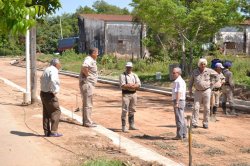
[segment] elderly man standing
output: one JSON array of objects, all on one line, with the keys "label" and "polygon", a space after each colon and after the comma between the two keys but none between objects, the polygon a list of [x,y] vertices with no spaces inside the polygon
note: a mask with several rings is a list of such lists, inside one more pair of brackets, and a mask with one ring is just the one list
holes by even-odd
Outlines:
[{"label": "elderly man standing", "polygon": [[136,74],[132,72],[132,68],[133,66],[132,62],[127,62],[126,67],[126,71],[120,75],[120,79],[119,77],[120,82],[120,86],[122,89],[122,113],[121,117],[122,125],[122,130],[123,132],[127,132],[126,123],[126,115],[128,111],[129,129],[130,130],[136,130],[136,128],[134,124],[134,113],[136,112],[135,108],[137,103],[137,96],[136,91],[141,85],[141,84],[140,80]]},{"label": "elderly man standing", "polygon": [[96,48],[91,48],[89,51],[89,56],[88,56],[85,58],[81,67],[81,71],[79,77],[79,83],[82,99],[82,108],[83,126],[88,127],[96,127],[96,124],[91,120],[91,116],[93,104],[93,97],[95,86],[97,82],[98,75],[97,73],[97,69],[96,60],[98,56],[98,49]]},{"label": "elderly man standing", "polygon": [[61,113],[57,96],[56,95],[58,94],[60,87],[59,88],[60,84],[59,78],[58,71],[61,67],[61,65],[58,59],[54,59],[50,62],[50,66],[45,69],[41,77],[40,78],[41,90],[40,95],[43,106],[43,127],[45,135],[45,136],[54,137],[59,137],[63,135],[57,132],[58,128],[59,121]]},{"label": "elderly man standing", "polygon": [[207,64],[207,60],[203,58],[201,58],[198,63],[198,68],[193,71],[192,74],[190,81],[189,88],[189,93],[191,97],[192,95],[192,90],[193,84],[195,89],[194,96],[194,109],[192,115],[192,125],[195,129],[196,128],[198,127],[198,123],[200,106],[203,102],[204,107],[203,118],[203,128],[208,129],[208,125],[210,112],[210,103],[211,93],[211,89],[213,85],[212,80],[214,76],[216,82],[219,80],[218,75],[218,73],[213,70],[209,68],[206,68]]},{"label": "elderly man standing", "polygon": [[185,105],[186,95],[186,84],[184,80],[182,79],[181,74],[182,73],[180,68],[178,67],[177,67],[173,69],[172,73],[174,81],[173,80],[172,89],[172,97],[174,109],[176,125],[177,127],[177,133],[175,138],[172,139],[176,140],[181,140],[185,138],[186,138],[187,129],[184,114]]},{"label": "elderly man standing", "polygon": [[217,63],[215,64],[215,68],[214,70],[218,73],[219,81],[215,84],[214,84],[211,94],[211,106],[212,110],[211,111],[211,116],[212,114],[214,118],[216,115],[217,109],[219,106],[219,101],[221,94],[221,88],[224,83],[225,83],[225,78],[222,72],[222,69],[224,69],[223,65],[221,63]]},{"label": "elderly man standing", "polygon": [[222,106],[223,112],[227,115],[228,113],[226,109],[226,102],[228,101],[229,103],[230,113],[234,115],[237,115],[234,108],[233,94],[234,86],[233,78],[233,74],[230,70],[232,63],[228,61],[227,60],[224,64],[225,70],[223,72],[225,76],[225,83],[222,87]]}]

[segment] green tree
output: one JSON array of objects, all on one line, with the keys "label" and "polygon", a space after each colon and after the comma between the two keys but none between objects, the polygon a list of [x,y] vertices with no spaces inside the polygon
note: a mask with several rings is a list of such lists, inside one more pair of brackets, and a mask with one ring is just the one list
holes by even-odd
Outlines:
[{"label": "green tree", "polygon": [[[156,32],[161,34],[165,34],[170,40],[175,39],[180,47],[179,48],[182,52],[182,66],[186,73],[188,72],[186,62],[186,54],[188,49],[189,55],[189,66],[192,66],[193,55],[194,49],[198,47],[203,43],[208,42],[220,28],[237,23],[243,20],[241,13],[239,13],[239,7],[241,6],[241,2],[236,0],[205,0],[201,1],[193,0],[180,0],[176,1],[172,0],[161,0],[157,1],[153,0],[133,0],[132,6],[134,6],[134,15],[138,18],[145,23]],[[192,69],[190,67],[189,71]]]},{"label": "green tree", "polygon": [[94,2],[95,3],[91,6],[95,9],[96,13],[101,14],[105,13],[106,14],[118,14],[122,15],[129,14],[129,12],[127,8],[124,8],[122,9],[114,5],[111,5],[106,2],[102,0],[98,1]]},{"label": "green tree", "polygon": [[[60,1],[58,0],[49,1],[39,0],[17,0],[13,1],[7,0],[0,0],[0,17],[1,15],[0,24],[0,33],[3,34],[8,34],[9,32],[15,35],[19,34],[25,34],[27,29],[35,25],[37,16],[41,16],[49,13],[49,14],[53,12],[58,8],[61,6]],[[29,19],[25,19],[27,15],[29,15]]]}]

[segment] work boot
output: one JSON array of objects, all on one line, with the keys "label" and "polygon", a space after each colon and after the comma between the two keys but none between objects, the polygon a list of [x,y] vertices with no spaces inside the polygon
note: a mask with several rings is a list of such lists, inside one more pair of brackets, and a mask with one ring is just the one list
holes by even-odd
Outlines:
[{"label": "work boot", "polygon": [[216,122],[217,121],[216,117],[217,107],[215,106],[213,106],[212,110],[209,112],[212,112],[210,118],[211,123],[212,122]]},{"label": "work boot", "polygon": [[226,103],[224,101],[222,104],[223,113],[227,115],[229,115],[226,108]]},{"label": "work boot", "polygon": [[216,115],[217,109],[217,107],[215,106],[213,106],[213,111],[212,109],[214,115],[215,113]]},{"label": "work boot", "polygon": [[137,130],[137,129],[134,124],[134,115],[130,116],[129,117],[129,130]]},{"label": "work boot", "polygon": [[231,105],[230,110],[230,114],[233,115],[238,115],[235,111],[235,110]]},{"label": "work boot", "polygon": [[122,126],[122,132],[123,132],[127,133],[128,131],[128,130],[126,126]]},{"label": "work boot", "polygon": [[126,120],[124,119],[122,119],[122,132],[128,132],[128,131],[126,127]]}]

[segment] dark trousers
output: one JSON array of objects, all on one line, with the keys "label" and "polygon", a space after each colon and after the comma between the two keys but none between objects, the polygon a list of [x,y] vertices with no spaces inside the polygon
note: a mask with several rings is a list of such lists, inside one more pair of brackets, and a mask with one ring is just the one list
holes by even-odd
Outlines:
[{"label": "dark trousers", "polygon": [[57,133],[59,121],[61,113],[61,111],[59,105],[58,98],[52,93],[46,92],[42,92],[41,90],[40,95],[42,101],[43,107],[43,127],[45,135],[48,136],[52,133],[52,134]]}]

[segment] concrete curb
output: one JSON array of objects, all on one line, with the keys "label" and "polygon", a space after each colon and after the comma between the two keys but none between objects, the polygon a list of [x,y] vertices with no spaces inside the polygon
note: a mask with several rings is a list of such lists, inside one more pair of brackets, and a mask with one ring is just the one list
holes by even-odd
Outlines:
[{"label": "concrete curb", "polygon": [[[149,162],[155,161],[163,165],[168,166],[183,166],[184,164],[176,162],[159,154],[156,152],[143,146],[131,140],[112,131],[100,125],[99,125],[95,128],[91,128],[95,131],[107,137],[112,140],[113,144],[120,147],[120,148],[125,149],[127,153],[133,156],[135,156],[145,161],[151,161]],[[62,107],[59,108],[61,108],[61,112],[65,115],[72,118],[72,117],[80,123],[82,123],[82,119],[81,117]],[[25,93],[26,90],[18,85],[4,78],[0,77],[0,78],[4,83]]]},{"label": "concrete curb", "polygon": [[[138,90],[145,91],[146,91],[154,93],[162,94],[170,96],[172,95],[172,93],[171,89],[167,88],[153,86],[151,85],[147,85],[143,84],[141,88]],[[235,107],[237,110],[244,111],[250,113],[250,101],[238,100],[240,99],[234,99]],[[102,77],[98,77],[98,82],[102,83],[109,84],[117,86],[119,86],[119,82],[118,80],[114,80]],[[59,71],[60,74],[77,78],[79,77],[79,74],[75,72],[67,71]],[[193,100],[193,97],[187,96],[188,101],[189,100]],[[15,66],[20,67],[24,67],[25,69],[25,66],[17,65]],[[42,71],[44,70],[40,68],[36,68],[38,69],[37,70]],[[227,105],[229,105],[228,103]]]}]

